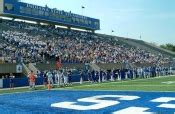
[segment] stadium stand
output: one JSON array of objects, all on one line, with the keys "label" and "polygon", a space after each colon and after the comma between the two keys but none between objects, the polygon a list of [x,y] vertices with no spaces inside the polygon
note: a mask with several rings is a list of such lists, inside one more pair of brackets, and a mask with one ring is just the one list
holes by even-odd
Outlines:
[{"label": "stadium stand", "polygon": [[[83,79],[85,81],[91,80],[93,82],[103,81],[96,77],[101,76],[106,76],[106,80],[120,80],[130,78],[139,78],[157,76],[161,76],[170,74],[170,67],[172,63],[172,58],[175,56],[171,53],[163,51],[156,47],[152,48],[148,45],[142,43],[144,42],[125,38],[94,33],[74,30],[69,29],[57,28],[51,25],[44,25],[34,24],[23,22],[19,22],[12,20],[2,20],[2,22],[0,25],[0,39],[2,43],[0,52],[1,62],[7,65],[11,68],[10,73],[16,73],[15,69],[17,64],[22,63],[23,69],[23,74],[27,76],[27,75],[32,69],[39,77],[43,77],[43,74],[47,74],[47,72],[51,70],[53,74],[55,74],[56,64],[56,60],[55,62],[57,56],[61,57],[62,69],[69,69],[68,71],[72,72],[73,77],[72,77],[74,81],[78,81],[81,76]],[[90,68],[89,70],[84,67],[86,63]],[[7,73],[3,69],[2,72]],[[13,66],[10,64],[16,64]],[[82,74],[82,69],[84,71]],[[7,85],[3,87],[8,87]]]},{"label": "stadium stand", "polygon": [[128,44],[137,46],[143,49],[145,49],[151,51],[153,53],[160,54],[160,53],[164,55],[165,56],[175,56],[175,53],[171,51],[167,50],[164,49],[150,43],[144,42],[146,41],[132,39],[124,38],[126,39],[121,39]]},{"label": "stadium stand", "polygon": [[[131,63],[151,63],[157,64],[157,62],[164,63],[168,63],[171,57],[164,57],[162,53],[153,53],[156,51],[150,51],[150,48],[143,45],[141,41],[138,43],[131,40],[119,38],[118,39],[128,44],[126,47],[126,44],[117,44],[117,41],[106,40],[105,36],[100,36],[96,34],[85,32],[76,31],[65,29],[55,28],[48,26],[48,27],[32,24],[21,22],[7,21],[3,21],[2,29],[3,27],[4,29],[1,36],[4,38],[0,40],[2,40],[10,45],[10,47],[3,48],[6,52],[8,49],[8,55],[21,54],[22,58],[25,63],[30,62],[34,63],[36,62],[40,63],[47,62],[47,60],[55,60],[54,56],[61,55],[62,63],[91,63],[89,62],[96,63],[121,63],[127,59]],[[136,47],[129,47],[128,45],[138,45]],[[20,47],[20,51],[19,49],[14,52],[12,50]],[[15,60],[14,57],[11,57],[12,61]]]}]

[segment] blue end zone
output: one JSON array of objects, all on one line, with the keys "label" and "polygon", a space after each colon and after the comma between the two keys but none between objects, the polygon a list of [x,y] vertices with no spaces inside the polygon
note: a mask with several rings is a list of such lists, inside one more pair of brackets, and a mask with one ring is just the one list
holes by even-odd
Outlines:
[{"label": "blue end zone", "polygon": [[[76,91],[58,90],[54,90],[52,91],[48,91],[30,92],[24,93],[8,94],[0,95],[0,112],[3,113],[64,113],[68,114],[77,113],[95,114],[99,113],[99,114],[103,113],[107,114],[119,111],[131,111],[127,114],[132,114],[132,110],[130,109],[134,109],[136,112],[138,107],[138,112],[140,107],[142,110],[143,108],[143,112],[155,112],[163,114],[174,114],[175,110],[175,92],[135,92],[113,91]],[[66,102],[75,102],[71,105],[67,107],[69,108],[64,108],[68,105],[62,105],[58,107],[52,107],[50,106],[56,103],[64,103]],[[97,97],[96,101],[92,102],[95,97]],[[86,97],[89,101],[84,101],[87,99],[81,99]],[[91,106],[97,106],[90,110]],[[110,102],[115,104],[111,105],[110,105]],[[143,114],[139,112],[140,113],[137,112],[137,114]],[[103,107],[98,109],[99,106]],[[78,109],[74,109],[72,108],[77,108],[78,106]],[[86,108],[90,108],[87,111]],[[122,114],[126,114],[126,113],[119,113]],[[110,106],[106,106],[104,105],[109,105]],[[103,96],[101,97],[98,96]]]}]

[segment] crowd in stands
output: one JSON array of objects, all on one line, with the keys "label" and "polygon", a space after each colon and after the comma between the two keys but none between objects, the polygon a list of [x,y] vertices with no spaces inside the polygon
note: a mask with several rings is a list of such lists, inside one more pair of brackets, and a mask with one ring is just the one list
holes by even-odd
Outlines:
[{"label": "crowd in stands", "polygon": [[38,63],[46,62],[51,60],[55,60],[55,56],[60,56],[63,63],[91,63],[89,62],[96,63],[121,63],[124,61],[130,63],[146,63],[157,64],[166,63],[170,62],[170,58],[165,58],[162,54],[157,55],[137,47],[130,47],[123,44],[116,44],[117,40],[106,39],[104,36],[89,32],[85,32],[65,29],[60,28],[56,28],[52,26],[48,26],[35,24],[30,24],[22,22],[8,21],[3,21],[4,24],[10,28],[14,29],[4,30],[0,32],[4,42],[0,47],[0,57],[8,57],[7,62],[13,62],[15,61],[28,63],[29,62],[40,62]]}]

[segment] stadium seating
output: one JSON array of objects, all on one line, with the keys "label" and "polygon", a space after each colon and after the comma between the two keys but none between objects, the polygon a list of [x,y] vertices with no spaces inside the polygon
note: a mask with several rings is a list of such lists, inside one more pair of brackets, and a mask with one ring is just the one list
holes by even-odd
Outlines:
[{"label": "stadium seating", "polygon": [[[98,64],[100,68],[104,69],[106,67],[110,69],[115,68],[119,69],[124,67],[123,65],[127,60],[127,64],[133,66],[137,67],[141,67],[160,64],[161,65],[171,63],[171,58],[175,55],[172,53],[167,51],[161,50],[156,47],[152,47],[146,43],[142,41],[138,40],[127,39],[125,38],[112,36],[79,31],[65,29],[59,28],[55,28],[50,25],[47,26],[45,25],[29,24],[30,23],[3,20],[0,26],[0,39],[4,44],[0,51],[1,53],[1,57],[7,57],[11,59],[3,62],[10,63],[17,62],[21,61],[25,63],[37,63],[36,67],[42,70],[50,68],[50,67],[55,68],[54,62],[57,55],[61,56],[62,63],[68,63],[67,67],[71,67],[71,64],[75,64],[73,66],[78,63],[76,67],[81,68],[83,66],[79,64],[89,63],[93,63]],[[168,53],[169,56],[163,56]],[[45,64],[50,63],[52,64]]]}]

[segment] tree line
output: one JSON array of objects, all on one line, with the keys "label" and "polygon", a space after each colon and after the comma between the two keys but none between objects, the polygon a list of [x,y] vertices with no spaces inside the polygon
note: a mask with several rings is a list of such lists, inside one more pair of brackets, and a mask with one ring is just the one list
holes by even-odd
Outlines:
[{"label": "tree line", "polygon": [[165,45],[160,45],[160,47],[171,51],[175,52],[175,45],[171,44],[163,44]]}]

